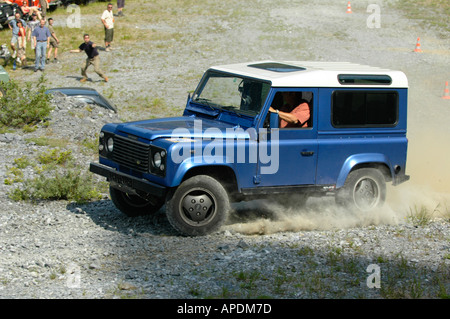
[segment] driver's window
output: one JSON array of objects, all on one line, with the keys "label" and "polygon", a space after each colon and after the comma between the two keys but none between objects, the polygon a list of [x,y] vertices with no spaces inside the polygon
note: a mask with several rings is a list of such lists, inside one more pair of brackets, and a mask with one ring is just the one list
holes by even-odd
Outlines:
[{"label": "driver's window", "polygon": [[300,92],[298,91],[281,91],[276,93],[272,101],[270,110],[268,116],[269,118],[270,112],[278,111],[279,117],[279,129],[300,128],[305,128],[312,127],[312,118],[313,92],[307,91]]}]

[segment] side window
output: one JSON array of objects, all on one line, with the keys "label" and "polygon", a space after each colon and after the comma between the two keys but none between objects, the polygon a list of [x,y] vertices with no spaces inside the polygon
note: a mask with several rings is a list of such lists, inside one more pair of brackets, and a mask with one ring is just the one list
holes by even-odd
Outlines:
[{"label": "side window", "polygon": [[313,92],[306,91],[302,92],[296,91],[280,91],[282,92],[277,92],[271,104],[271,110],[274,111],[279,110],[279,120],[280,118],[279,127],[280,129],[295,128],[305,128],[312,127],[312,122],[313,116],[312,112],[313,98]]},{"label": "side window", "polygon": [[391,127],[396,125],[398,118],[398,94],[394,91],[340,91],[333,92],[332,103],[332,126],[337,127]]}]

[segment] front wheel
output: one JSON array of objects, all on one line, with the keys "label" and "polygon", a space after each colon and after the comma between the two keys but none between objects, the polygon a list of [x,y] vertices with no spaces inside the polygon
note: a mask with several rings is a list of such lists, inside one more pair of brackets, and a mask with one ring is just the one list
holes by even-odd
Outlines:
[{"label": "front wheel", "polygon": [[114,204],[121,212],[130,217],[134,217],[143,215],[147,215],[155,213],[163,206],[164,202],[162,199],[156,199],[148,200],[136,195],[131,195],[110,186],[110,195],[111,199]]},{"label": "front wheel", "polygon": [[175,229],[184,235],[191,236],[199,236],[208,234],[217,230],[224,224],[228,217],[230,206],[229,200],[227,192],[220,182],[210,176],[204,175],[199,175],[190,178],[183,182],[168,199],[166,203],[166,214],[169,222]]},{"label": "front wheel", "polygon": [[386,197],[386,186],[384,176],[379,170],[371,168],[362,168],[351,172],[348,176],[346,181],[343,187],[337,191],[336,198],[336,203],[355,208],[361,211],[369,211],[383,205]]}]

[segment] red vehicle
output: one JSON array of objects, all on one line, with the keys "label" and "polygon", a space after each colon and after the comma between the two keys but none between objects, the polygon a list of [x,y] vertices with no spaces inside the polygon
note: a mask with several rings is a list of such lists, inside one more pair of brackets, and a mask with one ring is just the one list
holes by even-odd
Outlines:
[{"label": "red vehicle", "polygon": [[[9,0],[13,3],[17,3],[16,4],[21,7],[23,6],[27,6],[31,7],[35,6],[40,7],[40,5],[39,0]],[[52,0],[48,1],[51,2],[51,1]]]},{"label": "red vehicle", "polygon": [[[41,8],[39,0],[9,0],[10,2],[15,3],[20,7],[24,6],[33,7],[33,6]],[[49,4],[49,6],[56,5],[61,2],[58,0],[47,0]]]},{"label": "red vehicle", "polygon": [[[72,0],[74,1],[68,0],[47,0],[50,7],[59,5],[60,4],[66,6],[71,3],[78,4],[78,5],[82,4],[85,5],[91,2],[95,2],[95,0]],[[40,8],[40,1],[38,0],[8,0],[12,3],[16,3],[19,7],[26,6],[32,7],[35,6]]]}]

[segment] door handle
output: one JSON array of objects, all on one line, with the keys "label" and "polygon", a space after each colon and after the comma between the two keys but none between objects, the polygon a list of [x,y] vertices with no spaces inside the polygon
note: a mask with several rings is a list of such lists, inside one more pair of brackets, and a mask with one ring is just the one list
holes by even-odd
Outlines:
[{"label": "door handle", "polygon": [[314,151],[302,151],[301,154],[303,156],[312,156],[314,155]]}]

